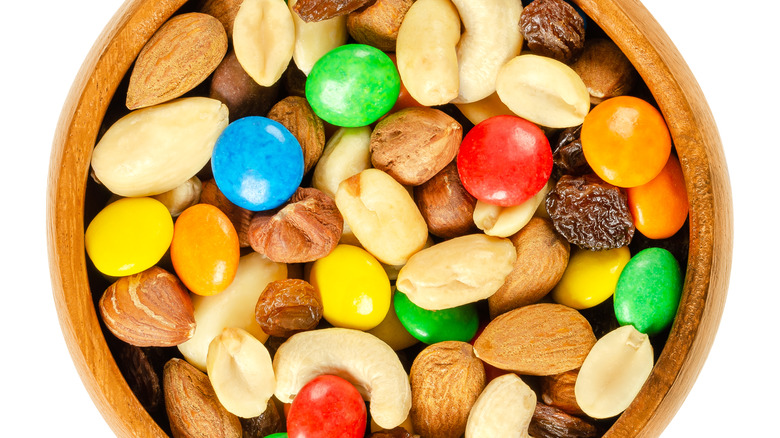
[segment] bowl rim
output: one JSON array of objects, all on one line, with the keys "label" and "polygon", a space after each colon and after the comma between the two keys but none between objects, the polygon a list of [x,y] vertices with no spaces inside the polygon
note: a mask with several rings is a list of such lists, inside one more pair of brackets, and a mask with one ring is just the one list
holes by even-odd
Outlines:
[{"label": "bowl rim", "polygon": [[[730,185],[722,145],[714,119],[699,86],[682,57],[658,23],[638,0],[573,0],[583,11],[594,19],[630,60],[652,93],[668,124],[684,173],[689,200],[689,241],[697,243],[689,247],[688,264],[680,306],[665,347],[637,398],[606,433],[605,437],[658,437],[682,404],[706,360],[721,318],[728,288],[733,244],[733,218]],[[91,398],[113,431],[119,436],[167,437],[137,400],[122,376],[102,334],[88,284],[84,240],[84,199],[91,155],[104,114],[120,82],[146,42],[160,26],[188,0],[126,0],[103,31],[86,58],[69,92],[57,126],[50,159],[47,193],[47,238],[52,289],[61,329],[75,366]]]}]

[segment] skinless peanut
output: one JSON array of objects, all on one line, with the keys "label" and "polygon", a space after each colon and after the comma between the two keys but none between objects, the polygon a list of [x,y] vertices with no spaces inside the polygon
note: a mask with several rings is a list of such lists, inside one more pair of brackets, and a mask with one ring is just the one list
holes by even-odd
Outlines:
[{"label": "skinless peanut", "polygon": [[491,117],[499,115],[516,115],[501,100],[495,91],[487,97],[478,101],[467,103],[461,103],[455,104],[464,116],[475,125]]},{"label": "skinless peanut", "polygon": [[[354,128],[340,128],[327,142],[320,158],[315,167],[312,177],[312,187],[316,188],[334,198],[339,185],[342,181],[371,167],[370,148],[371,128],[366,126]],[[345,232],[348,225],[345,224]]]},{"label": "skinless peanut", "polygon": [[426,106],[443,105],[458,96],[458,60],[456,48],[461,35],[458,12],[450,0],[417,0],[406,14],[399,30],[396,45],[396,54],[399,72],[405,87],[416,101]]},{"label": "skinless peanut", "polygon": [[247,73],[260,85],[268,87],[274,84],[286,70],[293,53],[295,42],[295,27],[292,16],[287,6],[279,0],[244,0],[235,18],[233,30],[233,43],[235,52],[239,62]]},{"label": "skinless peanut", "polygon": [[288,6],[295,25],[295,43],[292,57],[295,63],[304,74],[308,75],[316,61],[323,55],[332,49],[342,45],[346,42],[347,38],[346,16],[338,16],[325,20],[308,23],[301,19],[299,15],[293,9],[298,0],[288,0]]},{"label": "skinless peanut", "polygon": [[522,3],[517,0],[493,0],[477,2],[472,0],[453,0],[465,28],[457,47],[459,70],[459,93],[453,103],[466,103],[478,101],[487,97],[496,90],[496,79],[502,65],[521,53],[523,38],[518,24],[522,10]]},{"label": "skinless peanut", "polygon": [[510,207],[502,207],[478,200],[475,207],[473,215],[474,221],[478,228],[484,231],[486,235],[501,237],[508,237],[520,231],[531,219],[553,185],[549,181],[543,189],[522,204]]},{"label": "skinless peanut", "polygon": [[344,218],[363,247],[381,262],[391,265],[404,264],[410,257],[424,246],[428,237],[427,225],[407,189],[386,173],[376,169],[367,169],[345,180],[341,183],[335,197],[336,203]]},{"label": "skinless peanut", "polygon": [[459,306],[487,298],[497,291],[511,271],[517,255],[513,245],[508,239],[488,236],[481,234],[473,234],[448,240],[425,249],[412,256],[400,272],[396,283],[398,290],[406,294],[414,304],[428,310],[440,310]]},{"label": "skinless peanut", "polygon": [[173,217],[177,217],[187,208],[199,202],[202,189],[202,185],[200,179],[196,175],[175,188],[152,197],[156,199],[165,205]]},{"label": "skinless peanut", "polygon": [[465,433],[465,438],[493,438],[497,437],[518,438],[528,437],[528,427],[531,421],[536,405],[536,394],[521,378],[514,374],[510,373],[494,378],[483,390],[470,412]]}]

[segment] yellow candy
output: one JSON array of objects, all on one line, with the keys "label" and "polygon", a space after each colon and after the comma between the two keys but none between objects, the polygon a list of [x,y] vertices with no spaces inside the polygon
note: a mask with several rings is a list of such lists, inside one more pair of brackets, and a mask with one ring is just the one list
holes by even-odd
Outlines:
[{"label": "yellow candy", "polygon": [[167,251],[173,237],[173,220],[166,206],[153,198],[123,198],[107,206],[95,216],[87,228],[85,239],[86,250],[90,258],[99,271],[107,275],[116,277],[132,275],[143,271],[155,265]]},{"label": "yellow candy", "polygon": [[390,282],[381,264],[368,252],[358,247],[343,244],[337,246],[329,255],[314,262],[311,268],[309,281],[320,293],[323,304],[323,317],[334,326],[362,330],[369,330],[380,324],[387,314],[391,300]]},{"label": "yellow candy", "polygon": [[629,249],[625,247],[615,249],[600,251],[578,250],[572,253],[563,276],[552,292],[552,299],[558,303],[580,310],[596,306],[609,298],[614,292],[620,274],[631,257]]}]

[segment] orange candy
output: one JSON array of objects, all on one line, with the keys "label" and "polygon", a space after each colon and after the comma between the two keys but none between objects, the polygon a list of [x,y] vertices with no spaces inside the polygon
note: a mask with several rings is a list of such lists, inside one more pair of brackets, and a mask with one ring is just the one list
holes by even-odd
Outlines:
[{"label": "orange candy", "polygon": [[239,241],[234,227],[226,215],[215,206],[207,204],[198,204],[186,209],[177,219],[174,226],[174,232],[170,250],[171,259],[176,273],[187,288],[195,294],[207,296],[216,294],[227,288],[232,282],[236,274],[240,255]]},{"label": "orange candy", "polygon": [[634,187],[647,183],[660,173],[667,161],[671,151],[671,138],[665,122],[660,112],[644,100],[629,96],[621,96],[606,100],[593,108],[585,118],[581,133],[581,139],[584,156],[595,173],[605,181],[619,187]]},{"label": "orange candy", "polygon": [[683,174],[679,161],[676,156],[672,155],[658,176],[644,185],[627,189],[628,204],[637,230],[647,237],[653,239],[664,239],[672,236],[683,226],[688,214],[688,201]]}]

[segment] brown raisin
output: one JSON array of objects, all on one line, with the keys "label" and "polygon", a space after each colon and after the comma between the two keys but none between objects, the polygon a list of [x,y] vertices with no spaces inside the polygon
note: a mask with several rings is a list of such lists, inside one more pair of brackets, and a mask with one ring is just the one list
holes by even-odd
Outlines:
[{"label": "brown raisin", "polygon": [[285,425],[279,413],[276,405],[273,399],[269,399],[266,410],[257,417],[249,418],[243,418],[239,417],[242,427],[242,438],[262,438],[275,433],[281,432],[285,429]]},{"label": "brown raisin", "polygon": [[407,431],[407,430],[400,426],[391,429],[374,432],[369,435],[369,438],[411,438],[414,436]]},{"label": "brown raisin", "polygon": [[584,20],[574,8],[563,0],[536,0],[523,9],[520,19],[520,26],[521,30],[530,50],[536,54],[553,58],[562,62],[567,63],[577,58],[583,50],[585,39],[585,29]]},{"label": "brown raisin", "polygon": [[298,0],[293,9],[300,17],[304,22],[316,22],[339,16],[348,14],[372,2],[372,0]]},{"label": "brown raisin", "polygon": [[547,196],[546,207],[557,231],[571,243],[584,249],[601,250],[621,247],[629,244],[635,231],[632,217],[629,210],[625,191],[602,180],[593,173],[582,176],[563,175]]},{"label": "brown raisin", "polygon": [[256,319],[265,333],[271,336],[288,337],[297,332],[313,329],[319,322],[322,316],[323,304],[319,292],[308,282],[298,279],[287,279],[270,282],[264,290],[258,300],[255,311]]},{"label": "brown raisin", "polygon": [[561,132],[558,139],[557,144],[553,152],[553,162],[554,164],[552,176],[556,180],[565,174],[578,176],[587,174],[593,172],[589,164],[588,164],[582,151],[582,145],[580,136],[582,125],[568,128]]},{"label": "brown raisin", "polygon": [[600,435],[596,426],[585,420],[568,414],[561,410],[543,403],[537,403],[531,422],[528,429],[528,434],[537,438],[592,438]]}]

